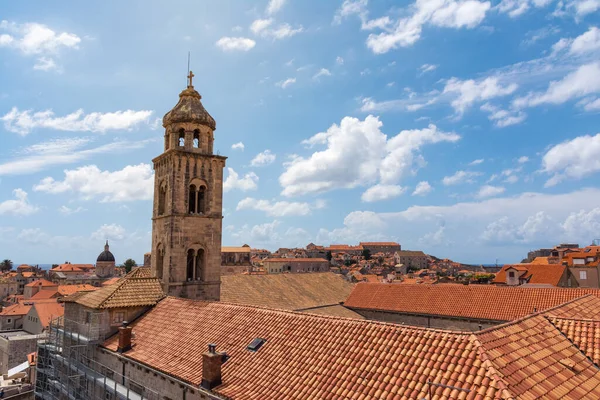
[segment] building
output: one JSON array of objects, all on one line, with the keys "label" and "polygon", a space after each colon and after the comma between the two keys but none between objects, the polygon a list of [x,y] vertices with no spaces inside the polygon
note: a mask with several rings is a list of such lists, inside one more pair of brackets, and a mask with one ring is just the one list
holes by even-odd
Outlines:
[{"label": "building", "polygon": [[27,355],[36,351],[37,344],[38,340],[43,339],[43,335],[32,334],[23,330],[13,330],[9,331],[0,332],[0,374],[7,376],[9,370],[27,361]]},{"label": "building", "polygon": [[2,308],[2,311],[0,311],[0,331],[14,330],[22,328],[25,315],[29,312],[32,302],[20,302]]},{"label": "building", "polygon": [[591,307],[600,304],[600,290],[592,289],[582,289],[523,287],[502,287],[491,285],[450,285],[440,284],[434,285],[371,283],[358,283],[344,304],[344,306],[362,315],[367,319],[435,328],[468,331],[475,331],[518,319],[532,313],[544,311],[589,295]]},{"label": "building", "polygon": [[540,248],[540,249],[529,251],[527,255],[527,262],[532,262],[535,258],[540,257],[550,257],[553,249],[548,249]]},{"label": "building", "polygon": [[108,241],[107,239],[103,252],[97,257],[95,269],[95,274],[100,278],[109,278],[115,276],[115,259],[114,255],[110,252],[109,247]]},{"label": "building", "polygon": [[576,287],[569,278],[568,270],[564,265],[558,264],[508,264],[503,266],[501,270],[496,275],[493,281],[494,284],[514,286],[526,284],[545,285],[559,287]]},{"label": "building", "polygon": [[370,251],[371,255],[379,252],[386,253],[393,253],[401,250],[401,244],[394,242],[359,242],[359,246]]},{"label": "building", "polygon": [[218,301],[221,258],[223,169],[227,158],[213,153],[215,121],[202,104],[200,95],[192,85],[193,74],[190,72],[187,88],[180,93],[178,104],[163,117],[164,137],[164,152],[153,160],[155,174],[152,228],[152,245],[151,266],[153,273],[161,282],[166,293],[170,295]]},{"label": "building", "polygon": [[226,275],[239,274],[250,271],[252,266],[251,259],[251,248],[247,245],[239,247],[231,247],[223,246],[221,249],[221,275]]},{"label": "building", "polygon": [[31,334],[39,335],[48,329],[50,322],[54,319],[63,316],[64,312],[64,303],[54,302],[38,302],[33,304],[28,312],[25,316],[23,322],[23,330]]},{"label": "building", "polygon": [[428,257],[424,252],[420,251],[402,250],[394,253],[394,260],[396,264],[402,264],[408,269],[424,269],[428,268]]},{"label": "building", "polygon": [[55,293],[58,291],[59,285],[44,279],[40,279],[30,283],[24,286],[24,299],[30,299],[40,291],[46,291],[50,293]]},{"label": "building", "polygon": [[325,272],[329,271],[329,263],[326,259],[312,258],[270,258],[263,260],[264,271],[269,274],[283,273],[287,272],[292,273],[319,272]]},{"label": "building", "polygon": [[309,258],[326,258],[327,256],[327,251],[326,251],[324,246],[316,245],[313,243],[309,243],[306,247],[306,256]]},{"label": "building", "polygon": [[346,299],[353,289],[354,285],[346,280],[340,275],[329,272],[322,273],[300,274],[239,275],[231,276],[221,276],[221,301],[232,303],[321,314],[354,318],[364,318],[339,304]]},{"label": "building", "polygon": [[327,252],[336,253],[344,253],[349,255],[360,256],[362,253],[364,249],[360,246],[353,246],[342,244],[331,244],[330,246],[325,248],[326,253]]}]

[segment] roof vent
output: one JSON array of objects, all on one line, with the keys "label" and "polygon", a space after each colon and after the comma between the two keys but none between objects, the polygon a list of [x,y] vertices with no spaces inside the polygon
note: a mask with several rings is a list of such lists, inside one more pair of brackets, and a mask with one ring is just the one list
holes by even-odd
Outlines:
[{"label": "roof vent", "polygon": [[260,338],[255,338],[247,347],[248,350],[255,352],[259,350],[266,341],[266,339]]}]

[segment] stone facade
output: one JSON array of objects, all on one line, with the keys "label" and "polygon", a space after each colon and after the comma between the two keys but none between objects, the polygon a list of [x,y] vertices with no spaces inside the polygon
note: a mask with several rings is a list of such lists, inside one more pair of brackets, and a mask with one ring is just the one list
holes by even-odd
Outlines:
[{"label": "stone facade", "polygon": [[164,134],[164,153],[153,160],[155,175],[151,262],[152,273],[161,280],[164,290],[168,295],[207,300],[219,300],[220,290],[221,243],[222,229],[222,199],[223,173],[226,157],[213,154],[213,147],[215,123],[202,105],[199,93],[193,89],[191,78],[188,87],[181,93],[179,103],[163,118]]},{"label": "stone facade", "polygon": [[312,258],[279,258],[275,259],[265,259],[263,262],[265,272],[269,274],[282,273],[286,272],[291,273],[318,272],[328,272],[330,267],[329,263],[326,259]]},{"label": "stone facade", "polygon": [[0,333],[0,374],[7,374],[8,370],[22,363],[27,360],[27,355],[36,351],[37,341],[44,336],[26,333],[25,331],[11,331]]},{"label": "stone facade", "polygon": [[396,264],[402,264],[408,268],[425,269],[428,267],[428,258],[426,254],[421,251],[416,251],[404,250],[395,252],[394,257]]}]

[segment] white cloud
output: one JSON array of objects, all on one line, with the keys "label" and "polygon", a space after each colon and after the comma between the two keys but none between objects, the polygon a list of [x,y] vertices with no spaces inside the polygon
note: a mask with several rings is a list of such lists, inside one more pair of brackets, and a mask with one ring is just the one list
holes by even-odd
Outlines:
[{"label": "white cloud", "polygon": [[497,127],[505,127],[518,124],[522,122],[526,119],[527,115],[523,111],[508,110],[504,110],[497,107],[489,103],[484,103],[480,108],[481,110],[489,113],[488,118],[489,120],[494,122]]},{"label": "white cloud", "polygon": [[234,144],[231,146],[231,149],[236,150],[238,149],[244,151],[245,147],[244,143],[243,142],[239,142]]},{"label": "white cloud", "polygon": [[231,190],[238,189],[242,191],[255,190],[257,189],[257,183],[259,178],[254,172],[250,172],[244,175],[241,179],[238,174],[234,169],[229,167],[228,170],[228,175],[223,185],[223,189],[226,193]]},{"label": "white cloud", "polygon": [[334,124],[325,132],[319,133],[302,142],[311,146],[326,145],[324,150],[315,152],[308,157],[296,156],[284,165],[286,169],[278,179],[283,188],[282,194],[288,196],[325,191],[342,188],[351,188],[379,183],[385,185],[396,185],[402,177],[413,172],[424,165],[425,161],[420,153],[421,148],[427,144],[458,141],[461,137],[454,133],[441,132],[434,124],[423,129],[405,130],[389,139],[381,130],[382,125],[379,118],[369,115],[362,121],[356,118],[344,117],[339,125]]},{"label": "white cloud", "polygon": [[118,224],[104,224],[97,230],[91,234],[91,238],[97,240],[101,241],[108,240],[120,240],[124,239],[126,232],[125,228]]},{"label": "white cloud", "polygon": [[341,65],[345,64],[344,63],[344,59],[340,56],[337,56],[336,59],[336,64]]},{"label": "white cloud", "polygon": [[518,108],[532,107],[544,104],[562,104],[573,99],[596,93],[600,93],[600,63],[596,62],[580,66],[577,70],[570,73],[561,80],[557,81],[552,81],[545,92],[531,93],[526,96],[518,98],[513,101],[513,105]]},{"label": "white cloud", "polygon": [[397,197],[404,193],[406,189],[398,185],[392,185],[378,184],[369,188],[362,194],[361,199],[364,202],[373,202],[386,200]]},{"label": "white cloud", "polygon": [[483,198],[492,197],[496,196],[505,192],[505,188],[504,187],[488,185],[483,185],[480,189],[476,195],[477,198]]},{"label": "white cloud", "polygon": [[287,79],[277,82],[275,85],[283,89],[287,88],[288,87],[296,82],[296,78],[287,78]]},{"label": "white cloud", "polygon": [[361,20],[362,19],[366,18],[367,12],[366,8],[369,0],[344,0],[340,8],[336,12],[334,16],[333,23],[334,25],[339,24],[347,17],[355,14],[361,16]]},{"label": "white cloud", "polygon": [[520,158],[519,156],[518,162],[519,164],[523,164],[528,162],[530,160],[528,156],[521,156]]},{"label": "white cloud", "polygon": [[61,214],[66,215],[70,215],[81,212],[86,210],[86,209],[80,206],[75,208],[71,208],[67,206],[63,205],[58,210]]},{"label": "white cloud", "polygon": [[547,173],[553,175],[545,184],[546,187],[553,186],[568,178],[579,179],[600,171],[600,159],[597,154],[600,154],[600,132],[594,136],[588,135],[577,137],[554,146],[545,153],[542,160],[542,170]]},{"label": "white cloud", "polygon": [[562,17],[566,15],[573,15],[577,23],[581,19],[587,15],[592,13],[600,9],[600,0],[568,0],[566,1],[559,1],[556,9],[552,15],[558,17]]},{"label": "white cloud", "polygon": [[216,43],[217,46],[224,51],[248,51],[255,47],[256,43],[255,41],[249,38],[241,37],[221,37]]},{"label": "white cloud", "polygon": [[422,75],[428,72],[430,72],[434,71],[438,67],[437,65],[429,64],[424,64],[419,67],[420,73],[420,75]]},{"label": "white cloud", "polygon": [[507,13],[511,18],[515,18],[523,14],[532,7],[540,8],[545,6],[549,4],[552,0],[502,0],[496,8],[503,13]]},{"label": "white cloud", "polygon": [[447,186],[455,185],[465,183],[474,183],[473,177],[474,178],[483,174],[479,173],[481,172],[477,172],[460,170],[450,176],[446,176],[442,179],[442,183]]},{"label": "white cloud", "polygon": [[600,30],[596,27],[591,27],[588,31],[574,39],[570,45],[569,52],[573,54],[579,54],[591,52],[596,51],[600,49]]},{"label": "white cloud", "polygon": [[493,98],[505,96],[511,94],[517,89],[518,85],[513,83],[503,86],[496,77],[488,77],[484,79],[477,81],[471,79],[463,81],[456,78],[452,78],[447,81],[443,91],[444,94],[451,94],[457,96],[451,103],[456,112],[461,115],[474,103],[488,100]]},{"label": "white cloud", "polygon": [[231,233],[231,237],[239,243],[252,243],[252,247],[271,246],[276,246],[281,245],[281,236],[277,229],[282,224],[277,219],[269,223],[258,224],[251,227],[245,225]]},{"label": "white cloud", "polygon": [[296,202],[280,201],[272,202],[268,200],[261,200],[248,197],[239,202],[236,208],[236,211],[248,209],[261,211],[272,217],[299,216],[309,215],[311,212],[311,208],[309,204],[305,202]]},{"label": "white cloud", "polygon": [[484,159],[478,159],[474,160],[468,164],[468,165],[472,166],[482,164],[484,161]]},{"label": "white cloud", "polygon": [[272,164],[275,160],[276,159],[276,155],[271,153],[272,152],[268,149],[258,154],[252,159],[251,164],[251,166],[256,167],[260,166],[264,166]]},{"label": "white cloud", "polygon": [[600,232],[600,208],[595,208],[589,211],[581,210],[570,214],[561,225],[565,232],[565,236],[576,241],[581,241],[588,244],[592,239],[597,238],[598,232]]},{"label": "white cloud", "polygon": [[367,39],[367,45],[375,54],[381,54],[400,47],[409,47],[420,39],[422,31],[424,25],[429,24],[434,26],[452,28],[473,28],[481,23],[490,7],[490,1],[483,2],[472,0],[455,1],[451,0],[418,0],[407,9],[409,16],[401,18],[386,25],[380,24],[384,31],[378,34],[370,34]]},{"label": "white cloud", "polygon": [[595,98],[592,97],[584,99],[577,104],[582,107],[585,111],[592,112],[600,111],[600,98]]},{"label": "white cloud", "polygon": [[275,21],[271,18],[266,18],[268,19],[260,19],[254,20],[250,26],[250,30],[255,34],[260,34],[268,28]]},{"label": "white cloud", "polygon": [[426,181],[422,181],[417,184],[417,185],[415,189],[412,194],[414,196],[424,196],[430,193],[433,189],[431,185]]},{"label": "white cloud", "polygon": [[16,199],[6,200],[0,203],[0,215],[10,215],[25,216],[30,215],[38,211],[39,208],[29,203],[28,194],[23,190],[19,188],[13,190],[13,194]]},{"label": "white cloud", "polygon": [[95,165],[83,166],[73,170],[64,170],[64,180],[58,181],[51,177],[47,177],[41,180],[39,184],[34,186],[33,190],[54,194],[71,192],[79,194],[84,201],[99,198],[101,202],[123,202],[141,200],[151,200],[153,194],[154,176],[151,165],[142,163],[137,165],[129,165],[120,170],[112,171],[102,171]]},{"label": "white cloud", "polygon": [[40,57],[36,62],[34,65],[33,69],[38,70],[46,71],[55,70],[60,70],[59,66],[56,63],[53,58],[47,57]]},{"label": "white cloud", "polygon": [[57,165],[70,164],[87,159],[96,155],[109,154],[113,156],[134,149],[138,149],[142,148],[154,139],[147,140],[127,141],[117,141],[93,148],[83,149],[81,148],[92,142],[92,138],[70,138],[68,139],[56,139],[43,142],[22,149],[16,157],[0,164],[0,175],[16,175],[29,174],[41,171],[50,166]]},{"label": "white cloud", "polygon": [[330,76],[332,75],[330,71],[329,70],[325,68],[321,68],[313,77],[313,79],[317,79],[321,77],[322,76]]},{"label": "white cloud", "polygon": [[286,1],[287,0],[270,0],[266,9],[266,13],[271,15],[276,13],[285,5]]},{"label": "white cloud", "polygon": [[4,127],[8,131],[17,133],[21,135],[26,135],[36,128],[76,132],[81,131],[100,133],[104,133],[111,130],[130,130],[142,124],[149,124],[152,111],[145,110],[139,111],[130,110],[111,112],[106,113],[94,112],[87,114],[81,109],[74,112],[63,117],[56,117],[54,113],[50,110],[43,111],[32,113],[32,110],[19,111],[18,107],[13,107],[9,112],[0,118],[4,123]]}]

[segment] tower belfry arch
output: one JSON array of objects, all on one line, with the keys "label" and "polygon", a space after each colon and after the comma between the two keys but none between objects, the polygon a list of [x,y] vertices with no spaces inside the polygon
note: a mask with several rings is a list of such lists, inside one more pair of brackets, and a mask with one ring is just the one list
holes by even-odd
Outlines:
[{"label": "tower belfry arch", "polygon": [[179,95],[179,102],[163,117],[164,137],[164,152],[153,160],[155,175],[154,204],[152,222],[152,250],[151,265],[153,274],[161,280],[164,290],[168,295],[207,300],[220,300],[220,273],[221,253],[223,173],[226,157],[213,154],[214,132],[217,124],[201,103],[202,96],[193,88],[194,73],[190,70],[187,77],[187,86]]}]

